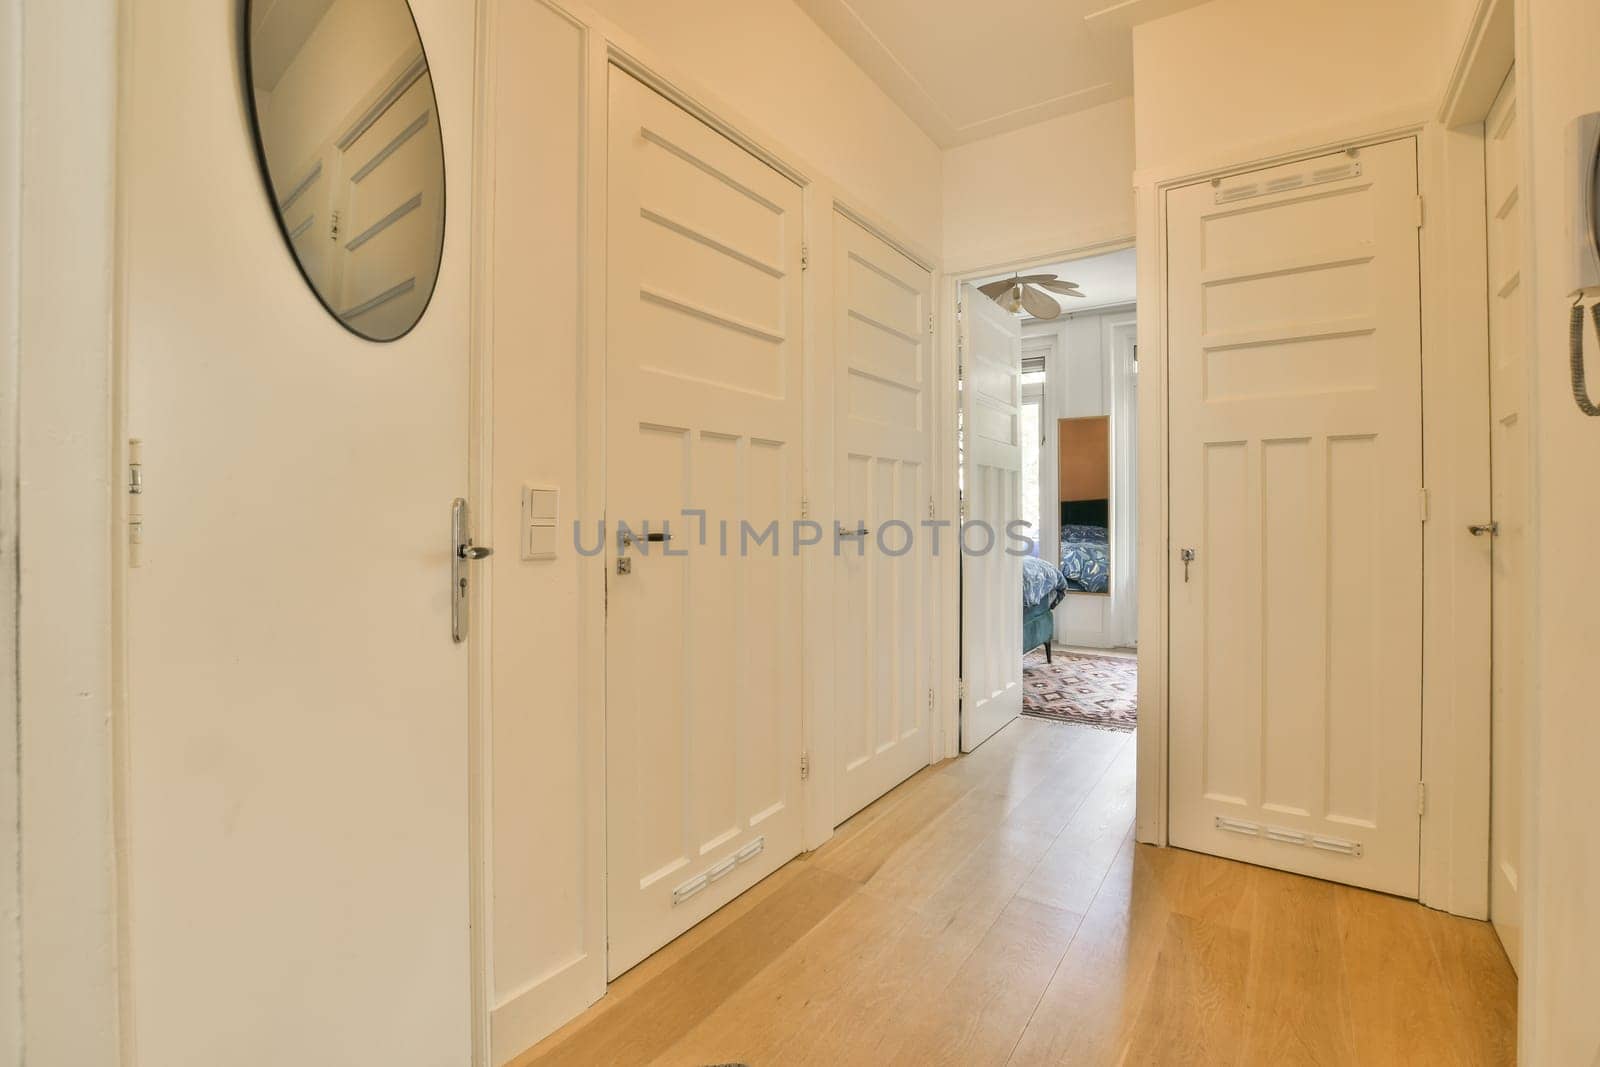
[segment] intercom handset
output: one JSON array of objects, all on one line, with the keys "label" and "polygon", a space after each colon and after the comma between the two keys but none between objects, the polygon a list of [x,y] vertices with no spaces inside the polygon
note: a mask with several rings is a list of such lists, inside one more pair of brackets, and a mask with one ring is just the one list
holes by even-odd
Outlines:
[{"label": "intercom handset", "polygon": [[1600,407],[1588,398],[1583,353],[1585,304],[1589,305],[1596,329],[1600,334],[1600,111],[1577,117],[1569,124],[1567,145],[1568,193],[1568,246],[1571,257],[1573,304],[1569,320],[1571,380],[1574,398],[1580,409],[1588,416],[1600,416]]}]

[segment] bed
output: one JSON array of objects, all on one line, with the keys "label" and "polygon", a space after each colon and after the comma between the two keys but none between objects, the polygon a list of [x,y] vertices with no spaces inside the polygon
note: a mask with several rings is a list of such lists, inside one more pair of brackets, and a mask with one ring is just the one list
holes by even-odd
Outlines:
[{"label": "bed", "polygon": [[1042,645],[1048,661],[1051,656],[1051,645],[1053,638],[1053,610],[1067,593],[1067,581],[1059,568],[1047,561],[1029,555],[1023,559],[1023,651],[1027,652]]},{"label": "bed", "polygon": [[1061,529],[1060,551],[1061,571],[1070,592],[1109,593],[1109,545],[1108,530],[1104,525],[1066,524]]}]

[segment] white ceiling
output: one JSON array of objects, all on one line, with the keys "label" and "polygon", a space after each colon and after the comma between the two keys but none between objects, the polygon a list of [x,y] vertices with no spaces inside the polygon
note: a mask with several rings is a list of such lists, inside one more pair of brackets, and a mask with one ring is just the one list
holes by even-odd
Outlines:
[{"label": "white ceiling", "polygon": [[[1016,272],[1023,274],[1055,274],[1063,280],[1077,283],[1084,294],[1083,298],[1055,296],[1066,312],[1082,312],[1109,306],[1134,303],[1137,295],[1136,259],[1134,248],[1119,251]],[[1011,276],[1013,271],[977,280],[976,285]]]},{"label": "white ceiling", "polygon": [[979,5],[967,0],[795,0],[823,30],[941,146],[950,147],[1128,96],[1133,92],[1131,25],[1201,2],[1197,0],[1011,0],[1007,4]]}]

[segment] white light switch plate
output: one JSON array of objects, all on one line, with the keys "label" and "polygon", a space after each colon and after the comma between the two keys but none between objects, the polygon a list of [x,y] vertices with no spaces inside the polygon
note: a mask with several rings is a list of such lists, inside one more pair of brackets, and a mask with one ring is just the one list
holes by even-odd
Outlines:
[{"label": "white light switch plate", "polygon": [[555,559],[557,555],[559,503],[559,490],[547,487],[524,487],[522,494],[521,559],[530,561]]}]

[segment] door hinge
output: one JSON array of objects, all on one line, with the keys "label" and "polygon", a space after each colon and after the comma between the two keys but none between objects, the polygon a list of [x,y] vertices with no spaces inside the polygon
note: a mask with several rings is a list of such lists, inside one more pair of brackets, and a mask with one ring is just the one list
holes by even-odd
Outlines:
[{"label": "door hinge", "polygon": [[967,681],[963,678],[958,680],[957,687],[957,695],[959,700],[966,701],[969,693]]},{"label": "door hinge", "polygon": [[931,716],[935,709],[936,698],[934,690],[930,688],[927,693],[927,709]]},{"label": "door hinge", "polygon": [[810,516],[810,505],[808,497],[802,497],[800,503],[800,517],[807,520]]},{"label": "door hinge", "polygon": [[802,243],[801,248],[801,270],[805,271],[809,269],[809,247],[807,243]]},{"label": "door hinge", "polygon": [[1426,814],[1426,783],[1419,781],[1417,792],[1417,813],[1420,817]]},{"label": "door hinge", "polygon": [[800,758],[800,776],[802,781],[808,780],[810,775],[810,758],[809,753],[803,753]]},{"label": "door hinge", "polygon": [[1424,197],[1418,194],[1415,204],[1415,219],[1416,227],[1420,229],[1424,226],[1425,216]]},{"label": "door hinge", "polygon": [[934,333],[935,327],[935,319],[934,315],[930,313],[928,317],[928,332],[930,336]]},{"label": "door hinge", "polygon": [[1425,486],[1419,490],[1420,496],[1420,518],[1423,523],[1428,522],[1430,517],[1430,496],[1429,491]]},{"label": "door hinge", "polygon": [[936,518],[936,506],[934,498],[930,496],[928,503],[928,518],[932,519]]},{"label": "door hinge", "polygon": [[127,564],[131,569],[142,565],[142,501],[143,485],[142,462],[142,439],[130,438],[128,442],[128,481],[127,490],[129,498],[127,508]]},{"label": "door hinge", "polygon": [[959,513],[960,519],[964,522],[968,519],[969,507],[967,499],[963,497],[959,503]]}]

